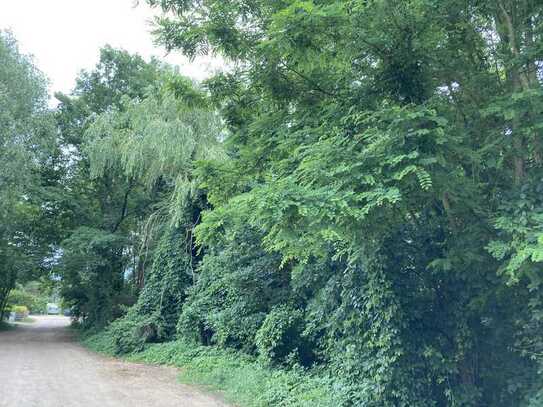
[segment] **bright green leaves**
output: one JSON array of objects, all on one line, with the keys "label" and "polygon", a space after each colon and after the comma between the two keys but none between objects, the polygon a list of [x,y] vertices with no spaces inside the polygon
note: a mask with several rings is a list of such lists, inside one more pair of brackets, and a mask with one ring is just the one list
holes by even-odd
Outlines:
[{"label": "bright green leaves", "polygon": [[[326,79],[326,75],[334,76],[346,68],[345,54],[339,54],[338,50],[324,45],[333,40],[340,42],[346,39],[344,36],[347,32],[348,17],[345,5],[340,2],[330,2],[330,4],[316,4],[312,1],[292,1],[288,7],[283,8],[271,17],[265,40],[258,46],[264,54],[277,58],[278,65],[284,69],[287,74],[292,75],[292,79],[305,80],[308,87],[312,84],[320,84]],[[327,92],[324,88],[320,92]]]},{"label": "bright green leaves", "polygon": [[160,95],[154,94],[150,95],[142,101],[134,100],[125,100],[123,109],[105,113],[96,119],[87,133],[89,140],[88,147],[94,176],[100,176],[116,165],[120,165],[128,178],[140,179],[146,184],[152,187],[159,177],[189,177],[194,161],[215,158],[221,154],[218,143],[221,133],[220,120],[213,112],[188,106],[179,100],[172,93],[166,92]]},{"label": "bright green leaves", "polygon": [[217,114],[208,108],[205,102],[205,95],[179,78],[173,78],[173,82],[167,79],[165,85],[157,91],[151,92],[142,100],[124,100],[121,109],[114,109],[97,117],[89,128],[86,134],[88,141],[86,146],[91,166],[91,177],[101,177],[113,170],[119,170],[128,180],[145,185],[150,192],[160,183],[167,189],[171,190],[171,200],[169,212],[173,223],[178,223],[184,213],[178,211],[191,194],[194,195],[196,187],[193,174],[196,162],[203,160],[221,160],[223,151],[220,141],[222,134],[222,123]]},{"label": "bright green leaves", "polygon": [[159,6],[165,11],[175,10],[175,18],[171,18],[169,14],[156,19],[156,23],[159,28],[155,33],[159,42],[166,46],[168,50],[181,49],[184,54],[191,57],[217,51],[231,59],[246,57],[251,47],[257,39],[262,34],[260,30],[264,16],[261,12],[262,8],[268,8],[268,1],[258,0],[227,1],[207,0],[201,2],[188,0],[181,3],[174,1],[165,1],[147,0],[151,6]]},{"label": "bright green leaves", "polygon": [[[9,32],[0,31],[0,175],[0,224],[5,227],[8,221],[5,217],[10,215],[6,212],[20,200],[23,193],[28,193],[28,187],[36,181],[33,172],[37,167],[37,163],[46,157],[51,140],[52,129],[47,112],[47,82],[42,73],[34,66],[31,58],[20,53],[16,41]],[[2,233],[3,227],[0,227],[0,237]]]},{"label": "bright green leaves", "polygon": [[528,188],[515,200],[511,202],[509,206],[502,206],[501,215],[495,221],[494,225],[498,233],[499,238],[488,243],[487,249],[496,259],[503,262],[501,270],[507,277],[509,283],[517,283],[526,278],[537,287],[543,282],[543,278],[541,274],[543,258],[543,212],[538,192],[541,188],[539,187],[530,194]]},{"label": "bright green leaves", "polygon": [[[342,133],[340,128],[329,129],[325,127],[315,130],[322,134],[317,142],[302,146],[296,152],[299,165],[288,175],[277,179],[271,173],[265,183],[255,187],[249,192],[232,199],[226,204],[224,213],[219,216],[213,213],[205,216],[203,224],[198,227],[201,240],[213,239],[212,235],[219,225],[211,226],[214,221],[221,222],[224,217],[237,218],[241,213],[243,219],[254,227],[265,231],[264,243],[270,251],[277,251],[285,255],[285,260],[296,259],[304,261],[310,257],[324,255],[329,244],[335,245],[340,252],[349,247],[347,254],[356,252],[356,247],[371,236],[375,238],[393,223],[405,221],[402,217],[402,211],[417,210],[416,206],[409,208],[410,202],[414,202],[415,196],[428,194],[433,186],[431,173],[440,171],[435,155],[438,154],[447,122],[436,116],[436,112],[404,108],[385,109],[372,115],[344,117],[345,127],[355,123],[358,133],[352,136]],[[353,234],[354,225],[358,232]]]}]

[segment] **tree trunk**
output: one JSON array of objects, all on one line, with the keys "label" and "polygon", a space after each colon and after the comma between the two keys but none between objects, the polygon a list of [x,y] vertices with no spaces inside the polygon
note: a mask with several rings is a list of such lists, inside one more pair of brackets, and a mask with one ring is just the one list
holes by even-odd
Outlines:
[{"label": "tree trunk", "polygon": [[[530,90],[532,88],[531,79],[529,72],[529,66],[525,67],[527,69],[521,69],[512,61],[521,57],[521,50],[518,38],[529,37],[526,19],[514,14],[520,12],[516,3],[511,3],[510,9],[506,8],[503,1],[498,1],[495,22],[496,29],[502,43],[507,46],[510,53],[509,57],[510,61],[504,61],[504,66],[508,67],[507,75],[509,86],[508,92],[518,93]],[[521,117],[514,117],[511,124],[512,150],[512,161],[513,181],[515,185],[519,185],[525,177],[527,152],[527,145],[526,137],[520,132],[521,122]]]},{"label": "tree trunk", "polygon": [[7,305],[7,300],[8,300],[11,289],[7,288],[5,288],[1,290],[0,297],[0,322],[2,322],[4,318],[5,314],[5,309]]}]

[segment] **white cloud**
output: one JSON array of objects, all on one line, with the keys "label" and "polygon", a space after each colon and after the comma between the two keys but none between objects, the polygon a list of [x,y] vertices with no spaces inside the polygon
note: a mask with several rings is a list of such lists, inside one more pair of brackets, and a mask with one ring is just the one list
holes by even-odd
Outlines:
[{"label": "white cloud", "polygon": [[166,57],[166,51],[154,45],[151,33],[151,19],[158,11],[150,9],[142,0],[138,6],[131,0],[0,0],[0,29],[10,29],[18,40],[22,52],[34,55],[37,66],[51,79],[51,91],[69,92],[73,88],[77,74],[82,69],[91,69],[98,61],[99,49],[106,44],[139,54],[146,58],[156,56],[172,64],[179,65],[182,73],[196,79],[203,79],[224,65],[219,58],[203,57],[191,62],[180,54],[171,54]]}]

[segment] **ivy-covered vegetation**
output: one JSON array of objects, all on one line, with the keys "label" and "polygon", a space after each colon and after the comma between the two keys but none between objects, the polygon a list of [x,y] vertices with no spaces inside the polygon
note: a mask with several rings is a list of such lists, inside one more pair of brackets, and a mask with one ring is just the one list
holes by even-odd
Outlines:
[{"label": "ivy-covered vegetation", "polygon": [[[211,385],[245,406],[536,406],[543,404],[543,214],[543,3],[535,0],[276,0],[147,0],[166,13],[156,20],[155,38],[168,49],[190,56],[218,53],[228,62],[224,71],[199,84],[181,76],[175,68],[106,46],[95,69],[82,73],[71,95],[56,95],[60,106],[29,137],[53,126],[55,138],[47,149],[13,136],[19,154],[36,154],[35,167],[12,171],[18,176],[39,175],[36,189],[10,189],[9,197],[0,200],[0,216],[18,221],[3,232],[0,255],[10,260],[34,259],[31,242],[48,249],[38,268],[50,272],[83,328],[95,335],[86,340],[90,347],[112,354],[185,367],[188,380]],[[34,102],[23,119],[44,116]],[[5,47],[25,64],[6,36]],[[2,276],[18,269],[2,265]],[[14,280],[2,277],[5,287],[13,288]],[[20,207],[26,216],[6,214]],[[0,178],[20,187],[24,182]]]}]

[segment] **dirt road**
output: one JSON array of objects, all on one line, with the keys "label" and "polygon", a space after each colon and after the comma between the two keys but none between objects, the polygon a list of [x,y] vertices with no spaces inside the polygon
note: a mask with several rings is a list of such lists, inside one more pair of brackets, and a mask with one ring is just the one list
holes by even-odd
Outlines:
[{"label": "dirt road", "polygon": [[95,355],[75,343],[67,327],[70,321],[64,317],[38,317],[34,324],[18,324],[16,329],[0,333],[0,407],[192,407],[225,407],[226,405],[216,398],[201,393],[194,388],[177,383],[175,369],[128,363]]}]

